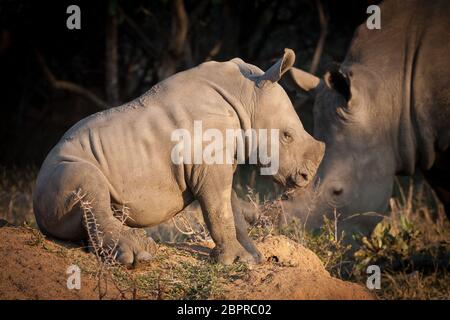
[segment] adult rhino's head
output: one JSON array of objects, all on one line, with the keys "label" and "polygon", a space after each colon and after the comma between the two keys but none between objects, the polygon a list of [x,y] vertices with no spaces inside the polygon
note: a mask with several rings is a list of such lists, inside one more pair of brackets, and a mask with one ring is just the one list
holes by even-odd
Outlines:
[{"label": "adult rhino's head", "polygon": [[[270,134],[274,128],[278,133],[277,142],[268,137],[266,143],[267,153],[273,155],[274,147],[278,149],[278,162],[277,169],[273,176],[277,182],[289,189],[293,189],[306,187],[313,179],[323,157],[325,146],[322,142],[316,140],[306,132],[288,96],[284,90],[278,83],[281,78],[292,66],[295,60],[295,55],[293,51],[286,48],[283,57],[279,60],[265,72],[254,66],[235,60],[242,68],[246,68],[245,73],[249,74],[248,78],[254,83],[254,94],[252,98],[254,107],[252,114],[252,127],[258,133],[262,128]],[[261,141],[258,141],[258,147],[261,148]],[[275,142],[276,146],[271,144]]]},{"label": "adult rhino's head", "polygon": [[374,76],[354,65],[350,71],[335,65],[321,79],[300,69],[292,68],[289,73],[290,84],[312,94],[315,100],[313,109],[314,127],[314,137],[326,143],[326,152],[317,174],[316,179],[306,196],[296,201],[297,215],[308,217],[313,228],[323,223],[323,216],[333,217],[337,213],[344,222],[348,231],[369,231],[379,219],[368,212],[384,212],[391,194],[394,177],[398,167],[398,146],[394,142],[399,132],[392,129],[397,119],[392,111],[392,106],[374,107],[373,101],[380,101],[377,90],[369,87]]}]

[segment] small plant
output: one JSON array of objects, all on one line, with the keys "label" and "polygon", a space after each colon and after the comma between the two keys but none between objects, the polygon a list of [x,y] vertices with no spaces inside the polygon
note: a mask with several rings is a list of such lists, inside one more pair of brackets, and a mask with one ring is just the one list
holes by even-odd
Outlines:
[{"label": "small plant", "polygon": [[[95,273],[97,284],[98,295],[100,300],[106,297],[108,293],[108,286],[111,282],[120,293],[122,298],[127,298],[127,293],[131,292],[134,299],[136,298],[136,288],[134,276],[128,274],[130,286],[128,286],[124,289],[117,280],[117,274],[126,273],[125,269],[116,260],[119,237],[122,231],[118,229],[117,237],[112,243],[105,247],[102,231],[99,230],[99,226],[95,217],[91,204],[94,199],[87,199],[87,195],[83,193],[81,188],[73,192],[74,201],[79,204],[83,212],[83,216],[84,226],[88,236],[89,248],[95,255],[97,263],[97,269]],[[120,208],[113,207],[112,210],[115,216],[120,222],[121,227],[123,228],[127,219],[129,218],[128,209],[125,205]]]},{"label": "small plant", "polygon": [[317,231],[312,233],[310,232],[304,232],[303,240],[303,244],[308,248],[315,252],[324,264],[324,266],[333,276],[342,277],[343,267],[344,267],[352,263],[347,260],[352,247],[350,244],[345,244],[343,240],[345,234],[343,231],[339,234],[337,229],[338,225],[338,218],[335,214],[335,221],[330,220],[326,216],[322,217],[324,221],[322,227]]},{"label": "small plant", "polygon": [[420,238],[421,232],[415,228],[414,224],[404,215],[400,215],[399,226],[396,231],[393,227],[388,218],[377,224],[371,235],[368,237],[355,236],[356,241],[361,242],[361,247],[356,251],[354,255],[356,259],[356,267],[360,270],[371,264],[384,265],[393,263],[398,260],[407,258],[415,254],[418,250],[417,243]]},{"label": "small plant", "polygon": [[188,241],[196,243],[201,243],[211,241],[212,239],[206,226],[202,219],[194,216],[186,217],[186,215],[180,214],[172,218],[173,225],[180,233],[187,237]]}]

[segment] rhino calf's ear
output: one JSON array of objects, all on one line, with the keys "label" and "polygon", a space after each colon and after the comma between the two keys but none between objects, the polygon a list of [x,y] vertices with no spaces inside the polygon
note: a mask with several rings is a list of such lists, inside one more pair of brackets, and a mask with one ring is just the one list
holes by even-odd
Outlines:
[{"label": "rhino calf's ear", "polygon": [[333,64],[324,75],[324,79],[327,86],[341,94],[348,102],[351,98],[350,84],[350,80],[347,75],[343,73],[338,64]]},{"label": "rhino calf's ear", "polygon": [[284,56],[280,59],[261,76],[258,80],[258,87],[268,82],[274,83],[279,81],[283,75],[285,73],[292,67],[295,61],[295,52],[287,47],[284,51]]}]

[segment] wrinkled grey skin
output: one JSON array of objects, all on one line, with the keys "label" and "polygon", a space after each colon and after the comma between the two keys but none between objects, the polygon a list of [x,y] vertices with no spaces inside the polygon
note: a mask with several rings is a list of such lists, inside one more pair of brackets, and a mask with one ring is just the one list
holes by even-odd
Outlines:
[{"label": "wrinkled grey skin", "polygon": [[366,216],[348,218],[352,215],[370,212],[385,213],[392,190],[394,178],[397,174],[412,175],[418,167],[429,177],[431,172],[436,179],[428,179],[450,212],[450,188],[445,190],[443,183],[450,187],[450,164],[447,150],[450,140],[450,2],[445,0],[439,1],[387,1],[381,5],[382,30],[369,30],[364,23],[357,29],[345,60],[340,66],[331,67],[322,80],[295,67],[290,71],[291,81],[299,89],[308,91],[315,97],[314,114],[314,137],[326,143],[326,152],[312,188],[287,206],[295,215],[308,218],[310,226],[316,227],[321,224],[323,215],[333,218],[333,208],[337,208],[337,213],[343,221],[341,227],[351,232],[356,231],[367,233],[379,219]]},{"label": "wrinkled grey skin", "polygon": [[[157,225],[171,218],[195,200],[200,203],[207,226],[216,245],[212,255],[221,263],[229,264],[239,260],[250,263],[260,262],[262,257],[248,236],[244,219],[240,211],[232,212],[232,182],[235,165],[203,164],[174,164],[171,159],[171,151],[175,144],[171,139],[171,134],[175,129],[184,128],[192,133],[195,120],[203,120],[203,129],[216,128],[225,135],[225,129],[252,128],[280,129],[280,169],[275,178],[291,187],[304,187],[313,177],[323,155],[324,146],[305,132],[286,93],[277,82],[295,61],[293,50],[286,50],[284,56],[265,73],[258,68],[237,59],[222,63],[208,62],[187,71],[179,73],[158,84],[138,99],[119,107],[95,114],[79,122],[70,129],[48,155],[38,175],[34,198],[34,209],[37,222],[42,231],[52,236],[66,240],[85,239],[87,235],[83,220],[83,212],[73,192],[80,190],[91,203],[93,213],[104,238],[103,246],[111,245],[118,238],[117,259],[124,264],[150,259],[155,247],[154,243],[141,228]],[[114,215],[110,207],[126,205],[130,210],[125,229]],[[288,131],[291,138],[288,143],[284,134]]]}]

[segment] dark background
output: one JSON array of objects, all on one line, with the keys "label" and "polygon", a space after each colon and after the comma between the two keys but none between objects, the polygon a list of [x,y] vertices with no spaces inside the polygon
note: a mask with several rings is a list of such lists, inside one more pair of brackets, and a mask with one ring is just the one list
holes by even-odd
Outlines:
[{"label": "dark background", "polygon": [[[220,0],[74,1],[3,1],[0,5],[0,165],[40,165],[47,153],[67,129],[83,117],[108,107],[115,106],[139,96],[153,85],[174,73],[194,66],[207,60],[228,60],[237,56],[264,69],[280,56],[285,46],[294,49],[297,55],[296,66],[321,75],[329,62],[343,60],[355,27],[367,18],[366,7],[377,1],[363,0],[280,0],[230,1]],[[77,4],[81,9],[81,30],[67,30],[67,6]],[[312,126],[310,117],[302,106],[311,102],[303,100],[294,104],[306,114],[300,116],[308,130]]]}]

